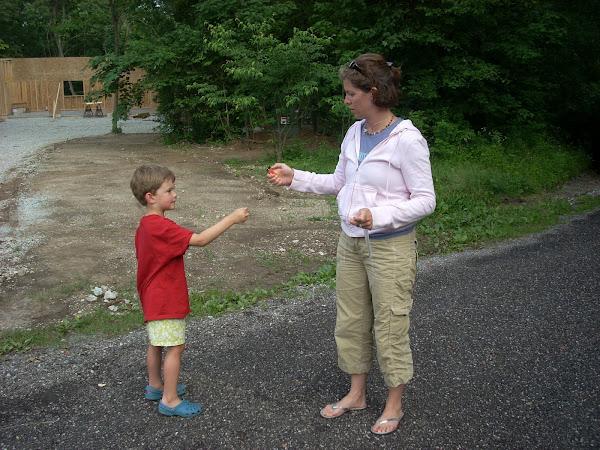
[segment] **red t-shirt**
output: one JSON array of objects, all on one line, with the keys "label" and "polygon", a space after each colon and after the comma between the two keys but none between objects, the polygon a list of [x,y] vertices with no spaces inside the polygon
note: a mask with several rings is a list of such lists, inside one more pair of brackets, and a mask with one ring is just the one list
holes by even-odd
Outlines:
[{"label": "red t-shirt", "polygon": [[193,232],[181,227],[169,219],[158,215],[148,215],[141,218],[135,237],[136,257],[138,261],[137,284],[138,291],[144,314],[144,321],[185,318],[190,311],[188,290],[185,274],[183,256],[187,249]]}]

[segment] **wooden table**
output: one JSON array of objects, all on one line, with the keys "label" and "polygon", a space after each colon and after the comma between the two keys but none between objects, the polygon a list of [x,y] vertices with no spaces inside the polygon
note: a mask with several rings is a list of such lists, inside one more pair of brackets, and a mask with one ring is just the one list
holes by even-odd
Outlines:
[{"label": "wooden table", "polygon": [[[95,115],[96,116],[104,116],[101,105],[102,105],[102,102],[85,102],[85,106],[84,117],[87,116],[91,117]],[[95,107],[95,110],[91,108]]]}]

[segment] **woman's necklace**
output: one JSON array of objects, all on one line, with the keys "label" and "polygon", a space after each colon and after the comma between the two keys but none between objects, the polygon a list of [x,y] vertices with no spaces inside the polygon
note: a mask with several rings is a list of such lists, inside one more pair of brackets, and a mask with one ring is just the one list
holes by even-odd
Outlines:
[{"label": "woman's necklace", "polygon": [[[371,135],[371,136],[382,132],[386,129],[392,124],[394,117],[394,115],[392,114],[387,125],[385,127],[378,131],[372,132],[368,132],[367,130],[367,126],[366,121],[363,129],[363,135]],[[388,119],[384,119],[380,121],[375,123],[371,128],[372,129],[378,124],[383,122]]]}]

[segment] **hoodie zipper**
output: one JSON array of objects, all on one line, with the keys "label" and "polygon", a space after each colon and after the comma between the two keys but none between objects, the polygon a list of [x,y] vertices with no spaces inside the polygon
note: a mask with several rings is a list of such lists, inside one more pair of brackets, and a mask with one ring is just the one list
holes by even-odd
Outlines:
[{"label": "hoodie zipper", "polygon": [[[356,157],[356,165],[355,176],[352,187],[351,198],[346,215],[348,223],[350,219],[349,214],[352,209],[353,205],[354,193],[357,182],[358,174],[359,169],[362,163],[359,162],[360,146],[359,144],[360,140],[360,130],[362,129],[362,125],[358,127],[358,141],[356,131],[355,134],[355,142],[354,142]],[[392,136],[403,133],[405,129],[396,132],[392,129],[392,133],[374,147],[369,154],[376,149],[381,145],[388,141]],[[389,166],[390,164],[388,160],[388,170],[386,182],[386,198],[388,194],[389,170]]]}]

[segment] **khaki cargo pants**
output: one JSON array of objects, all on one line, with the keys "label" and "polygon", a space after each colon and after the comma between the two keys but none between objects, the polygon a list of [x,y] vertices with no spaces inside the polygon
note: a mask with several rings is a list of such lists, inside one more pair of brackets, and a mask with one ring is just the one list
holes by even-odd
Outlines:
[{"label": "khaki cargo pants", "polygon": [[370,239],[372,259],[369,258],[367,246],[364,238],[352,238],[342,232],[338,243],[336,280],[337,312],[335,335],[338,353],[338,363],[341,370],[349,374],[360,374],[369,372],[372,366],[373,346],[373,330],[375,337],[378,361],[387,387],[393,387],[407,383],[413,376],[413,363],[408,334],[410,324],[409,315],[412,308],[412,293],[416,273],[417,255],[415,235],[414,229],[410,234],[387,239],[379,240]]}]

